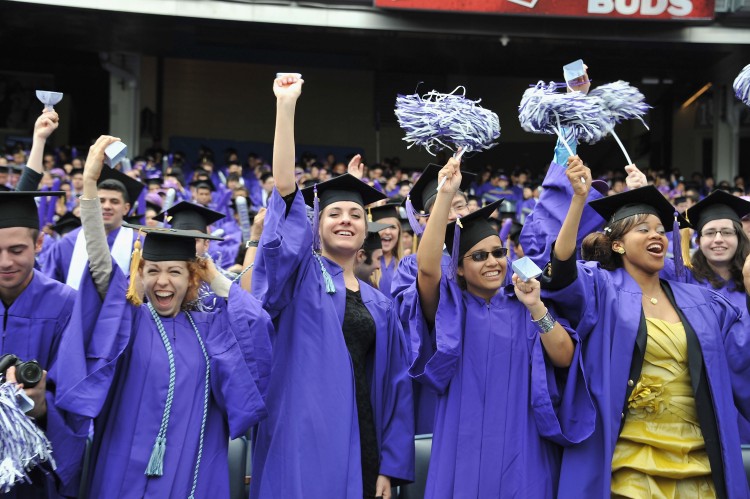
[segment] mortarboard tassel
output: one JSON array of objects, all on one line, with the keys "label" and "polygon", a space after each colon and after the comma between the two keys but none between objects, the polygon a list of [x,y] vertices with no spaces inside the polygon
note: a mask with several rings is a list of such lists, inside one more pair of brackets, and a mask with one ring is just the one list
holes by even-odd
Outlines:
[{"label": "mortarboard tassel", "polygon": [[315,184],[313,188],[314,197],[313,206],[313,218],[312,222],[313,240],[313,252],[319,252],[321,247],[320,242],[319,228],[319,224],[320,208],[318,195],[317,190],[317,184]]},{"label": "mortarboard tassel", "polygon": [[690,252],[691,238],[691,229],[688,228],[680,230],[681,246],[681,251],[683,262],[685,267],[691,270],[693,269]]},{"label": "mortarboard tassel", "polygon": [[129,302],[136,306],[140,306],[143,302],[142,298],[138,292],[137,287],[137,275],[142,256],[142,247],[141,240],[142,234],[139,229],[138,237],[134,243],[134,248],[131,256],[130,271],[130,281],[127,289],[126,298]]},{"label": "mortarboard tassel", "polygon": [[418,220],[417,219],[417,213],[412,203],[409,195],[407,195],[406,208],[407,218],[411,227],[414,232],[415,237],[419,236],[423,233],[423,229]]},{"label": "mortarboard tassel", "polygon": [[673,250],[673,257],[675,268],[675,274],[678,278],[682,278],[685,274],[685,267],[683,257],[680,231],[678,217],[678,212],[674,212],[674,218],[672,234]]},{"label": "mortarboard tassel", "polygon": [[326,290],[327,294],[336,294],[336,289],[331,276],[325,267],[323,262],[319,254],[315,252],[313,252],[314,257],[316,258],[320,266],[323,277]]},{"label": "mortarboard tassel", "polygon": [[452,244],[451,257],[451,270],[453,275],[451,277],[455,280],[457,276],[458,263],[460,247],[460,237],[462,225],[459,217],[456,221],[454,229],[454,236]]}]

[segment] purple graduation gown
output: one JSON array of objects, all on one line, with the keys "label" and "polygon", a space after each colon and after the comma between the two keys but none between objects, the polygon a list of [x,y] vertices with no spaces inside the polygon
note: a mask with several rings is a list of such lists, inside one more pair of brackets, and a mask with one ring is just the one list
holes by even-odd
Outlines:
[{"label": "purple graduation gown", "polygon": [[[198,449],[204,403],[205,361],[193,328],[183,311],[173,318],[162,317],[162,321],[174,353],[176,380],[173,403],[167,431],[163,477],[146,477],[145,472],[163,415],[169,380],[169,365],[166,351],[147,305],[135,307],[125,300],[126,278],[113,262],[111,285],[102,302],[87,267],[69,325],[59,351],[69,360],[67,370],[60,373],[56,401],[60,407],[94,418],[95,433],[88,479],[89,497],[128,497],[185,498],[191,490]],[[209,401],[196,498],[229,498],[228,439],[241,436],[267,413],[262,396],[270,367],[271,320],[251,295],[233,284],[225,307],[216,313],[191,312],[210,357],[210,378]]]},{"label": "purple graduation gown", "polygon": [[[674,262],[671,260],[665,260],[665,266],[660,275],[663,279],[674,281],[685,282],[703,287],[719,293],[739,309],[750,312],[750,298],[747,293],[733,289],[733,285],[725,285],[718,289],[714,288],[709,281],[699,282],[690,270],[686,268],[682,277],[677,277],[674,268]],[[739,413],[738,421],[741,443],[745,445],[750,444],[750,422]]]},{"label": "purple graduation gown", "polygon": [[381,276],[378,288],[380,292],[388,298],[392,300],[391,288],[393,279],[397,269],[398,264],[395,258],[391,258],[390,265],[386,265],[385,257],[381,257],[380,261],[381,265]]},{"label": "purple graduation gown", "polygon": [[[8,308],[0,301],[3,315],[2,354],[11,353],[26,361],[35,359],[48,371],[47,386],[47,409],[46,424],[40,423],[52,445],[57,468],[53,473],[47,469],[35,476],[44,474],[47,497],[56,497],[55,474],[60,483],[58,493],[67,496],[77,496],[80,474],[90,423],[90,419],[66,413],[54,404],[54,392],[59,345],[63,331],[68,323],[76,294],[75,290],[50,278],[38,271],[34,271],[31,282]],[[29,497],[28,485],[17,485],[5,497]],[[68,359],[64,359],[60,368],[64,369]]]},{"label": "purple graduation gown", "polygon": [[546,358],[538,330],[531,322],[527,309],[518,301],[510,287],[504,287],[488,302],[460,289],[456,282],[443,276],[440,285],[440,298],[434,329],[429,330],[418,298],[409,306],[414,362],[409,372],[415,379],[431,387],[439,394],[425,498],[502,498],[506,497],[549,498],[556,494],[560,457],[560,445],[571,445],[582,441],[593,432],[595,420],[594,407],[584,380],[580,344],[574,331],[567,329],[576,344],[571,368],[557,371]]},{"label": "purple graduation gown", "polygon": [[[543,192],[533,210],[526,219],[519,240],[526,256],[532,259],[539,267],[543,268],[549,260],[552,244],[557,238],[570,205],[571,200],[574,193],[569,181],[565,175],[566,167],[552,161],[543,182]],[[576,245],[579,249],[584,237],[590,233],[596,231],[604,222],[603,218],[599,215],[587,204],[582,215],[577,237]],[[604,197],[600,192],[592,188],[588,196],[588,202]]]},{"label": "purple graduation gown", "polygon": [[[67,280],[68,273],[78,234],[83,228],[78,227],[59,239],[51,248],[49,253],[41,264],[43,272],[47,275],[58,281],[65,283]],[[107,240],[110,251],[119,231],[118,228],[107,235]],[[138,235],[137,231],[133,231],[133,241],[135,241]]]},{"label": "purple graduation gown", "polygon": [[[594,434],[580,445],[565,448],[560,477],[560,497],[609,497],[610,491],[612,458],[620,430],[621,419],[642,307],[642,294],[638,285],[623,268],[609,272],[601,269],[596,262],[576,262],[578,277],[573,283],[559,290],[542,290],[543,297],[552,301],[576,329],[584,344],[584,362],[587,378],[597,409],[597,422]],[[719,294],[693,285],[674,282],[670,284],[677,305],[696,334],[712,399],[728,497],[750,497],[742,459],[737,423],[738,407],[746,416],[750,414],[750,331],[747,314],[735,307]]]},{"label": "purple graduation gown", "polygon": [[[301,191],[296,193],[288,211],[285,200],[274,190],[270,199],[260,250],[253,276],[253,288],[277,325],[273,339],[273,363],[267,395],[268,418],[259,424],[254,442],[251,498],[315,498],[360,499],[363,494],[360,459],[359,432],[352,364],[342,331],[346,293],[342,268],[324,257],[319,258],[331,276],[337,293],[327,294],[319,260],[312,255],[312,236]],[[372,287],[360,282],[361,298],[376,324],[376,341],[366,369],[371,383],[371,401],[380,457],[380,474],[391,477],[393,485],[414,479],[414,441],[411,382],[408,376],[408,350],[395,310],[390,301]]]}]

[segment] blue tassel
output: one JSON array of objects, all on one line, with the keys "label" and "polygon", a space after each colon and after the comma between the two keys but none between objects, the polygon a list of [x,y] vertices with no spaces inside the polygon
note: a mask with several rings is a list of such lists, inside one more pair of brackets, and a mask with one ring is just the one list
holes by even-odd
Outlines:
[{"label": "blue tassel", "polygon": [[147,466],[146,473],[147,476],[163,476],[164,459],[166,446],[166,439],[162,437],[157,437]]},{"label": "blue tassel", "polygon": [[319,220],[320,211],[319,200],[317,192],[317,184],[315,184],[313,190],[314,194],[313,211],[312,229],[313,233],[313,251],[317,252],[321,250],[320,249]]},{"label": "blue tassel", "polygon": [[408,220],[411,227],[414,232],[415,236],[422,235],[424,229],[419,223],[417,219],[417,213],[411,201],[410,196],[407,196],[406,205],[406,211]]},{"label": "blue tassel", "polygon": [[675,274],[678,278],[682,278],[685,274],[685,268],[682,251],[681,237],[677,211],[675,213],[672,232],[673,258],[675,269]]},{"label": "blue tassel", "polygon": [[314,257],[317,259],[320,266],[325,285],[326,291],[329,294],[336,294],[336,288],[331,276],[325,267],[320,256],[316,253],[314,253]]},{"label": "blue tassel", "polygon": [[452,278],[456,279],[457,275],[457,271],[459,258],[460,244],[461,225],[460,218],[456,220],[454,231],[454,237],[452,245],[451,256],[451,264]]}]

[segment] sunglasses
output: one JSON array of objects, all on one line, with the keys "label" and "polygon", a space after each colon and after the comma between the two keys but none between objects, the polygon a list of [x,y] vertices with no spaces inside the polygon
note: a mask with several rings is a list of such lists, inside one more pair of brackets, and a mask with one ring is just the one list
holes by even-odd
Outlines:
[{"label": "sunglasses", "polygon": [[488,259],[490,254],[496,259],[504,258],[507,254],[508,249],[504,247],[501,247],[488,252],[483,250],[477,251],[463,257],[464,259],[471,258],[475,262],[483,262]]}]

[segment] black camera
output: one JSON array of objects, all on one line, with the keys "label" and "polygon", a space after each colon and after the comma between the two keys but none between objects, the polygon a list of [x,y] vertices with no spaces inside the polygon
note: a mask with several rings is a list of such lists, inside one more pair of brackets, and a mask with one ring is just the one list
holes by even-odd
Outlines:
[{"label": "black camera", "polygon": [[17,383],[22,383],[25,388],[31,388],[37,385],[41,380],[43,376],[43,370],[40,365],[36,360],[32,360],[24,362],[19,359],[16,355],[10,354],[0,355],[0,372],[4,376],[7,369],[12,366],[16,366],[16,377]]}]

